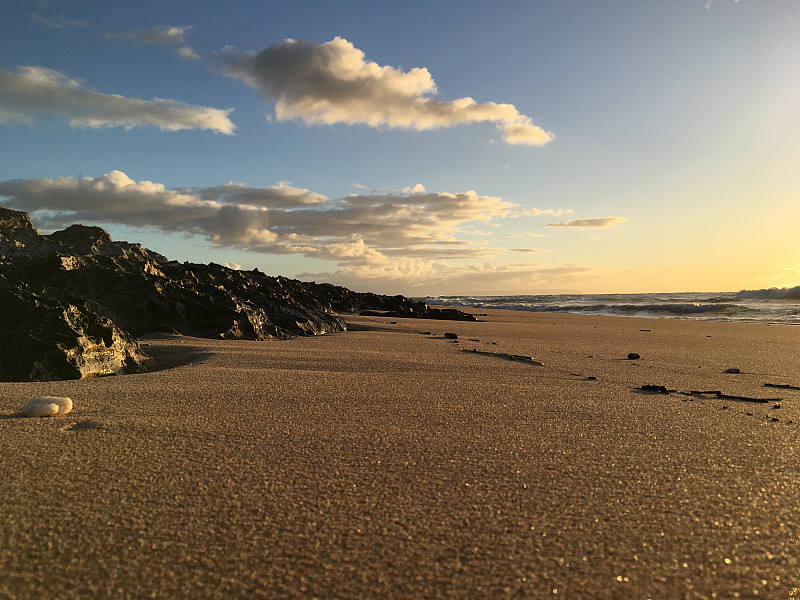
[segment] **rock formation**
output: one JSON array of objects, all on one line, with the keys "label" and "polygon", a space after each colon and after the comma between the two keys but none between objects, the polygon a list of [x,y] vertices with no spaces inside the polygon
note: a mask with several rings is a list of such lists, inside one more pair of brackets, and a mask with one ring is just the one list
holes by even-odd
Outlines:
[{"label": "rock formation", "polygon": [[403,297],[356,293],[341,287],[267,276],[259,271],[239,271],[212,263],[208,265],[174,262],[137,244],[112,241],[108,233],[98,227],[75,225],[49,235],[40,235],[32,226],[28,214],[0,207],[0,381],[65,379],[142,371],[144,356],[135,337],[154,332],[172,332],[200,337],[265,340],[342,331],[346,324],[334,314],[367,311],[386,316],[475,320],[471,316],[453,309],[436,309]]}]

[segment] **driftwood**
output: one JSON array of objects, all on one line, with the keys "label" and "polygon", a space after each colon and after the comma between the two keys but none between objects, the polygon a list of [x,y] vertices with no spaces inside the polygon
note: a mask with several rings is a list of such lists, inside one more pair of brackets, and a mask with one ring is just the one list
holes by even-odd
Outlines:
[{"label": "driftwood", "polygon": [[497,358],[530,364],[537,366],[544,366],[544,363],[527,356],[511,354],[499,352],[483,351],[475,349],[471,350],[466,349],[462,349],[462,352],[466,352],[470,353],[496,357]]},{"label": "driftwood", "polygon": [[787,384],[764,383],[764,386],[767,387],[783,389],[796,390],[800,390],[800,386],[798,386]]},{"label": "driftwood", "polygon": [[[759,398],[744,396],[726,394],[718,390],[703,391],[695,390],[688,392],[678,392],[685,395],[700,396],[712,396],[721,399],[764,404],[772,402],[779,402],[783,398]],[[640,390],[645,391],[663,394],[669,394],[677,391],[667,389],[666,386],[658,385],[642,385]]]},{"label": "driftwood", "polygon": [[766,404],[772,402],[777,402],[782,400],[782,398],[759,398],[736,395],[729,395],[716,390],[714,391],[690,391],[691,395],[712,395],[718,398],[722,399],[747,402]]}]

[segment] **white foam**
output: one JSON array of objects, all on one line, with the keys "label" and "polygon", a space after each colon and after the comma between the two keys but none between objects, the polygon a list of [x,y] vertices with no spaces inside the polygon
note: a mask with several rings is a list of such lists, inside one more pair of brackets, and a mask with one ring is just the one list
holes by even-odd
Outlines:
[{"label": "white foam", "polygon": [[791,288],[775,288],[752,290],[742,290],[737,293],[737,297],[745,299],[800,299],[800,286],[796,286]]},{"label": "white foam", "polygon": [[44,417],[61,415],[69,413],[73,407],[73,403],[71,399],[67,397],[43,396],[32,398],[21,410],[22,414],[27,417]]}]

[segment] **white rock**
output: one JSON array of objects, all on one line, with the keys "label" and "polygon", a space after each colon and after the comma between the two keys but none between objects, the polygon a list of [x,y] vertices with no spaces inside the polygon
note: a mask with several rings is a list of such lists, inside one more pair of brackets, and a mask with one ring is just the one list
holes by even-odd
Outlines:
[{"label": "white rock", "polygon": [[67,397],[43,396],[32,398],[21,410],[22,414],[27,417],[46,417],[67,414],[72,410],[73,404],[72,400]]}]

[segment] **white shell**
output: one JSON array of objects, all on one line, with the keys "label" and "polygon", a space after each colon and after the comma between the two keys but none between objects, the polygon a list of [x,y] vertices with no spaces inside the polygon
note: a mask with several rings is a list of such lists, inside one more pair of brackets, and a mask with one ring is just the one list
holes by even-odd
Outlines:
[{"label": "white shell", "polygon": [[71,399],[67,397],[42,396],[32,398],[21,410],[22,414],[27,417],[43,417],[61,415],[69,413],[72,409],[73,403]]}]

